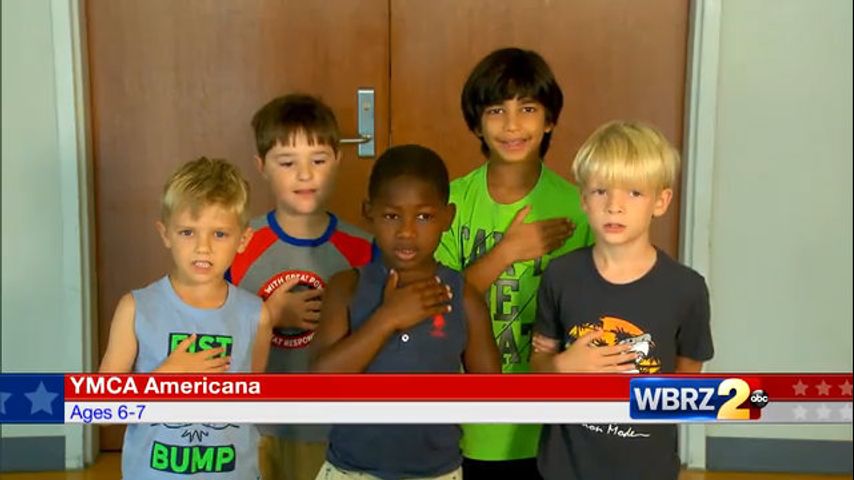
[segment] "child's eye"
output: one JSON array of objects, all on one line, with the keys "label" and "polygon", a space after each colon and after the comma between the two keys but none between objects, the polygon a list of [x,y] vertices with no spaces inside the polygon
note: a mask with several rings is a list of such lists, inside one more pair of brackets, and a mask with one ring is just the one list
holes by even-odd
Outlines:
[{"label": "child's eye", "polygon": [[487,115],[495,115],[499,114],[503,112],[503,108],[501,107],[489,107],[483,112]]},{"label": "child's eye", "polygon": [[434,217],[432,214],[428,213],[419,213],[416,217],[417,220],[422,221],[429,221]]},{"label": "child's eye", "polygon": [[628,194],[632,197],[638,198],[643,196],[643,193],[640,191],[636,190],[631,190]]},{"label": "child's eye", "polygon": [[327,162],[327,158],[325,157],[316,157],[312,159],[312,160],[315,165],[321,165],[326,163]]},{"label": "child's eye", "polygon": [[182,229],[177,232],[179,236],[186,236],[184,237],[190,236],[193,234],[192,230],[188,229]]},{"label": "child's eye", "polygon": [[280,167],[288,168],[292,167],[294,164],[294,162],[292,161],[279,161],[278,163]]},{"label": "child's eye", "polygon": [[605,195],[606,192],[605,189],[599,188],[595,188],[597,189],[592,189],[592,194],[597,195]]},{"label": "child's eye", "polygon": [[527,105],[522,107],[522,111],[525,113],[532,113],[537,112],[538,108],[534,105]]},{"label": "child's eye", "polygon": [[225,238],[228,236],[227,232],[221,231],[215,231],[214,234],[215,237],[219,239]]},{"label": "child's eye", "polygon": [[399,218],[398,214],[394,213],[387,213],[383,214],[383,219],[388,220],[396,220]]}]

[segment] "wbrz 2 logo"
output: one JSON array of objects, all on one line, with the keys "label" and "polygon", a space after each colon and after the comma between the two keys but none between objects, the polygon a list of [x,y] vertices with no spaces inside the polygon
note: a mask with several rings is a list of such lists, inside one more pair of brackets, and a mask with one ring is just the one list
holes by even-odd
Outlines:
[{"label": "wbrz 2 logo", "polygon": [[754,420],[760,418],[760,411],[768,402],[768,396],[759,387],[758,382],[737,378],[714,379],[662,378],[632,378],[630,382],[630,418],[635,419],[694,421],[735,420]]}]

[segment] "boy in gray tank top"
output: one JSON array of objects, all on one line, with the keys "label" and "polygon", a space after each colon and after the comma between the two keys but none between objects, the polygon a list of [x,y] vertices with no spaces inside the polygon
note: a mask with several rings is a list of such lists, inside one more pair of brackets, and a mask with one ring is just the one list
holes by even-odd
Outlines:
[{"label": "boy in gray tank top", "polygon": [[[251,236],[247,217],[248,185],[233,166],[222,160],[211,160],[203,157],[180,168],[167,182],[162,199],[161,218],[157,227],[166,248],[170,250],[174,266],[168,274],[146,287],[124,295],[119,302],[111,326],[108,346],[99,371],[103,373],[193,373],[262,372],[266,364],[272,330],[269,314],[259,298],[227,283],[223,275],[237,253],[243,249]],[[128,426],[123,444],[122,475],[127,479],[213,478],[242,480],[259,478],[257,456],[258,432],[251,424],[136,424]]]},{"label": "boy in gray tank top", "polygon": [[[366,372],[457,373],[461,372],[500,373],[499,357],[485,303],[460,274],[437,263],[433,256],[441,235],[449,226],[454,214],[454,205],[448,204],[449,190],[448,174],[442,159],[433,151],[417,145],[391,147],[375,163],[369,182],[369,196],[363,207],[381,254],[379,258],[364,267],[344,271],[332,277],[323,304],[320,323],[312,346],[314,371],[347,373]],[[414,478],[452,480],[461,478],[460,429],[458,425],[334,425],[326,459],[317,480]]]}]

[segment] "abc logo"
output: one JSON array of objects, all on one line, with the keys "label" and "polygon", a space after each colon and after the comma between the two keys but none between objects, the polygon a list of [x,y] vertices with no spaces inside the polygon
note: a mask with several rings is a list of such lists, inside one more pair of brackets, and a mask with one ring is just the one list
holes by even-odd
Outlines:
[{"label": "abc logo", "polygon": [[769,399],[766,393],[762,389],[757,389],[752,392],[749,399],[751,404],[757,408],[761,409],[765,407],[768,403]]}]

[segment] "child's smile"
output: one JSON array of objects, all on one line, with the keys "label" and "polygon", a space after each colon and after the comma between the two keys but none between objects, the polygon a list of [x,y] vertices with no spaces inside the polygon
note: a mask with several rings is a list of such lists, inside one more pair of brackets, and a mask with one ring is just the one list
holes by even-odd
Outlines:
[{"label": "child's smile", "polygon": [[551,131],[552,127],[546,120],[544,107],[537,101],[527,98],[513,98],[488,107],[483,112],[481,123],[481,134],[483,139],[498,158],[505,161],[520,161],[536,159],[540,157],[539,146],[545,134]]}]

